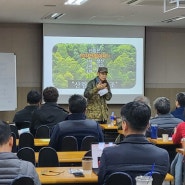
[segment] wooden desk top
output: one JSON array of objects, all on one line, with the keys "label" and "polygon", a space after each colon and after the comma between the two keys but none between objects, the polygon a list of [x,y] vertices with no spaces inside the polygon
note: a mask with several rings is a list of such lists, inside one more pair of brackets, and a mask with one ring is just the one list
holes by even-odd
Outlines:
[{"label": "wooden desk top", "polygon": [[[68,163],[68,162],[70,163],[81,162],[84,155],[87,151],[71,151],[67,152],[57,152],[58,158],[60,163],[66,163],[64,162]],[[35,152],[35,154],[36,164],[38,161],[38,156],[39,152]]]},{"label": "wooden desk top", "polygon": [[117,130],[118,128],[118,126],[111,125],[107,124],[99,124],[102,129],[105,130]]},{"label": "wooden desk top", "polygon": [[177,152],[183,154],[181,155],[185,155],[185,150],[182,148],[177,148],[176,151]]},{"label": "wooden desk top", "polygon": [[[34,145],[37,146],[48,146],[50,141],[50,139],[36,139],[35,137],[34,141]],[[16,144],[18,147],[19,141],[19,139],[16,139]]]},{"label": "wooden desk top", "polygon": [[[51,184],[68,183],[72,183],[70,184],[77,183],[97,183],[98,181],[98,179],[97,175],[92,172],[91,174],[85,174],[85,177],[76,177],[72,174],[69,173],[70,168],[73,169],[82,169],[82,167],[37,167],[36,170],[39,176],[39,178],[41,182],[41,184]],[[57,173],[58,172],[60,173]]]},{"label": "wooden desk top", "polygon": [[153,143],[153,144],[160,145],[175,145],[172,140],[169,140],[165,142],[162,140],[162,138],[153,139],[149,138],[147,138],[148,140],[149,141]]},{"label": "wooden desk top", "polygon": [[[75,169],[82,169],[82,167],[37,167],[36,170],[39,176],[39,178],[42,184],[48,184],[71,183],[69,184],[78,183],[97,183],[98,181],[98,176],[94,173],[93,172],[90,174],[85,174],[85,177],[74,177],[74,175],[69,173],[70,168]],[[165,181],[173,181],[174,179],[174,177],[168,173],[165,178]]]}]

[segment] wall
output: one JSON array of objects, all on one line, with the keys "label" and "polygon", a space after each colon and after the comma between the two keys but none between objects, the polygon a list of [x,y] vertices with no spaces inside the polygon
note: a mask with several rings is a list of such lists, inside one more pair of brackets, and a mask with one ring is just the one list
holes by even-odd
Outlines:
[{"label": "wall", "polygon": [[[174,108],[175,94],[180,91],[185,91],[185,80],[184,65],[185,51],[184,53],[185,45],[185,29],[163,28],[148,27],[146,29],[145,70],[145,95],[148,96],[152,103],[157,96],[166,96],[171,100],[172,108]],[[22,109],[26,104],[26,96],[28,91],[34,88],[34,89],[41,90],[42,80],[42,24],[0,24],[0,52],[6,52],[15,53],[17,57],[17,76],[18,110]],[[0,112],[0,119],[12,121],[15,111],[6,111],[4,112]],[[113,110],[119,116],[121,105],[109,105],[110,114]],[[67,105],[62,106],[67,109]],[[152,108],[152,114],[155,114]]]}]

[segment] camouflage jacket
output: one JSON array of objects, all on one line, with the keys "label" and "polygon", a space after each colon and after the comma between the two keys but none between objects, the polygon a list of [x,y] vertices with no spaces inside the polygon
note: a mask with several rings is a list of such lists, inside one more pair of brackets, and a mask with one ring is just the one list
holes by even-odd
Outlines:
[{"label": "camouflage jacket", "polygon": [[88,83],[86,88],[84,92],[84,95],[87,99],[87,105],[86,114],[87,118],[96,120],[97,121],[103,121],[108,119],[108,107],[106,101],[109,101],[112,97],[112,93],[111,93],[109,84],[107,82],[108,93],[102,96],[101,97],[98,93],[98,90],[96,86],[97,84],[97,78],[95,78]]}]

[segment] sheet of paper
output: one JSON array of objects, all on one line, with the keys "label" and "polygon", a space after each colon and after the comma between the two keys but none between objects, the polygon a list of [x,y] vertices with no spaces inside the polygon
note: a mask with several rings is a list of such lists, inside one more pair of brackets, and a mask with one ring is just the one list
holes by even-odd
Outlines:
[{"label": "sheet of paper", "polygon": [[106,89],[99,90],[98,93],[101,97],[102,96],[108,93],[108,89],[104,88]]}]

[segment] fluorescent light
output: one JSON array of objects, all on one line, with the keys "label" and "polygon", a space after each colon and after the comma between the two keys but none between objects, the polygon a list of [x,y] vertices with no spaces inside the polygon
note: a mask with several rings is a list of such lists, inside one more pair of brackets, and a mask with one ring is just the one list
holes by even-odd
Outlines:
[{"label": "fluorescent light", "polygon": [[68,0],[63,4],[68,5],[81,5],[87,1],[89,0]]}]

